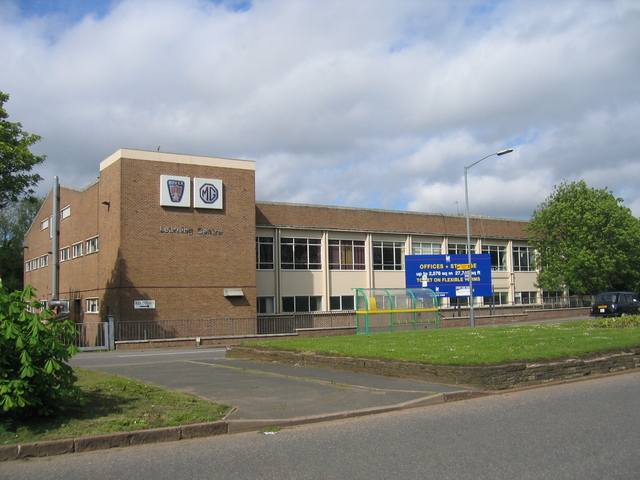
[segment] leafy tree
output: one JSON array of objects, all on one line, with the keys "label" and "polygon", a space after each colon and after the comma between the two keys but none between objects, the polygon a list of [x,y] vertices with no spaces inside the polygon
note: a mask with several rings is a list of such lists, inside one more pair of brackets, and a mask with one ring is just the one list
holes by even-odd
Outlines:
[{"label": "leafy tree", "polygon": [[8,293],[4,288],[0,289],[0,418],[23,417],[37,415],[46,416],[55,413],[68,401],[73,401],[78,398],[78,390],[74,384],[77,380],[72,369],[66,362],[78,350],[72,345],[76,329],[70,320],[59,322],[54,319],[50,311],[45,310],[41,313],[33,313],[28,310],[42,308],[41,304],[31,300],[34,296],[33,287],[27,286],[24,290]]},{"label": "leafy tree", "polygon": [[31,196],[21,198],[18,202],[9,203],[4,209],[0,210],[0,271],[2,275],[2,283],[8,291],[19,290],[23,289],[24,265],[24,258],[23,239],[44,200]]},{"label": "leafy tree", "polygon": [[45,161],[45,156],[35,156],[29,151],[29,147],[40,140],[40,136],[23,131],[21,123],[13,123],[6,120],[9,116],[4,108],[4,103],[9,99],[9,95],[0,91],[0,209],[5,207],[10,202],[15,202],[24,194],[30,195],[34,193],[32,188],[42,179],[40,175],[33,173],[29,173],[33,167]]},{"label": "leafy tree", "polygon": [[541,288],[554,291],[566,288],[573,294],[593,294],[609,290],[626,290],[637,291],[640,280],[640,221],[633,216],[629,208],[620,205],[623,199],[614,197],[612,192],[606,189],[592,189],[583,180],[556,186],[551,194],[534,212],[527,228],[532,237],[532,243],[537,252],[537,264],[539,268],[538,283]]}]

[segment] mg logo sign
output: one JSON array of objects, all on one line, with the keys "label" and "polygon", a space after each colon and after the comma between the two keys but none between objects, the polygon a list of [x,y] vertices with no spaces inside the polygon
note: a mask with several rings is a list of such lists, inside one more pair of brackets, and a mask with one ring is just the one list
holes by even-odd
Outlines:
[{"label": "mg logo sign", "polygon": [[214,204],[219,197],[219,193],[217,188],[213,184],[209,183],[205,183],[205,184],[201,186],[199,191],[200,199],[206,204]]},{"label": "mg logo sign", "polygon": [[223,209],[223,182],[219,179],[196,178],[193,179],[194,185],[194,207],[202,209]]}]

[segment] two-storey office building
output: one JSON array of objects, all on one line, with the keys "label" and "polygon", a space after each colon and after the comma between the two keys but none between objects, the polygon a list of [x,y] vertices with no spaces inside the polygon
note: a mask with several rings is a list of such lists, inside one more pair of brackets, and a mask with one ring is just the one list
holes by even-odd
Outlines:
[{"label": "two-storey office building", "polygon": [[[52,212],[56,191],[50,193],[25,237],[25,283],[35,286],[40,301],[60,300],[76,322],[97,321],[111,315],[118,321],[200,318],[251,318],[259,314],[354,309],[354,288],[401,288],[405,286],[404,257],[409,254],[467,253],[465,216],[266,202],[255,201],[255,163],[250,161],[122,149],[101,162],[99,179],[83,189],[60,186],[55,220]],[[480,217],[471,217],[472,242],[477,253],[491,253],[494,300],[496,304],[535,303],[538,297],[525,221]],[[446,304],[467,299],[450,299]]]}]

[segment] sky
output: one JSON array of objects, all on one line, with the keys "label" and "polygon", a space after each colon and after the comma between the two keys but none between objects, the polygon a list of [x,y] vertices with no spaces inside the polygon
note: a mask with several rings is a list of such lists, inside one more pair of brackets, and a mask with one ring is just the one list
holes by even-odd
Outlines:
[{"label": "sky", "polygon": [[470,214],[526,220],[560,183],[584,180],[591,188],[607,188],[640,217],[640,2],[636,0],[393,0],[0,0],[0,91],[11,95],[5,106],[10,120],[42,138],[31,150],[48,158],[36,171],[45,178],[36,193],[46,196],[56,174],[64,185],[83,188],[98,178],[100,162],[120,148],[129,148],[256,161],[256,200],[455,214],[466,213],[464,168],[497,151],[513,148],[512,154],[489,157],[468,169]]}]

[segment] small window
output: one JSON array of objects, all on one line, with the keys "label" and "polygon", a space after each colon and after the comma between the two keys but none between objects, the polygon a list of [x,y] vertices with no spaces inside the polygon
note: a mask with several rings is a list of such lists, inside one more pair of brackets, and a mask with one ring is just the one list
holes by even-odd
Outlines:
[{"label": "small window", "polygon": [[82,243],[79,243],[72,245],[72,258],[76,258],[82,256]]},{"label": "small window", "polygon": [[43,230],[49,228],[49,218],[44,219],[46,220],[41,221],[40,225],[40,229]]},{"label": "small window", "polygon": [[274,307],[275,303],[274,301],[274,297],[258,297],[258,314],[270,314],[275,312]]},{"label": "small window", "polygon": [[27,272],[31,271],[31,261],[26,261],[25,264],[25,272]]},{"label": "small window", "polygon": [[87,299],[86,300],[86,313],[98,313],[98,298],[89,298]]},{"label": "small window", "polygon": [[97,252],[99,248],[98,237],[94,237],[92,238],[87,240],[86,243],[86,253],[89,254]]},{"label": "small window", "polygon": [[60,250],[60,262],[69,260],[70,256],[70,247],[65,247]]},{"label": "small window", "polygon": [[48,266],[48,255],[46,255],[41,257],[40,258],[40,265],[41,267],[45,267]]},{"label": "small window", "polygon": [[64,219],[70,216],[71,209],[70,206],[65,206],[60,212],[60,219]]}]

